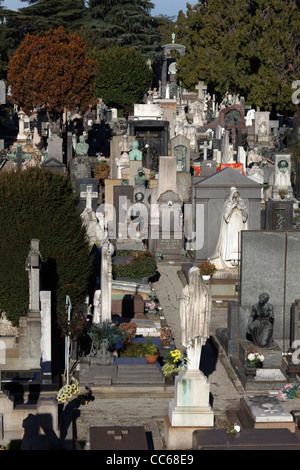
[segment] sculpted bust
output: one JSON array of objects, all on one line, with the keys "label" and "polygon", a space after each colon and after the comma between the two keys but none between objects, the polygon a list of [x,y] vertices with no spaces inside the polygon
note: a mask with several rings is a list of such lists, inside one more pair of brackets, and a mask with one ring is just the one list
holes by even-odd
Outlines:
[{"label": "sculpted bust", "polygon": [[79,138],[79,142],[77,143],[75,147],[75,151],[77,156],[88,156],[89,144],[86,143],[83,135],[82,134]]}]

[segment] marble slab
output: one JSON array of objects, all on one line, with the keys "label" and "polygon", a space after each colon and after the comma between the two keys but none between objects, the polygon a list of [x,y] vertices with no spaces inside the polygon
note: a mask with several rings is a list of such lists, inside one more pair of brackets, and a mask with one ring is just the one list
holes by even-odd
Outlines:
[{"label": "marble slab", "polygon": [[293,422],[293,416],[288,412],[284,406],[277,397],[267,396],[269,395],[262,396],[258,396],[248,395],[243,398],[245,404],[256,422],[259,423],[272,422],[276,423],[285,422]]}]

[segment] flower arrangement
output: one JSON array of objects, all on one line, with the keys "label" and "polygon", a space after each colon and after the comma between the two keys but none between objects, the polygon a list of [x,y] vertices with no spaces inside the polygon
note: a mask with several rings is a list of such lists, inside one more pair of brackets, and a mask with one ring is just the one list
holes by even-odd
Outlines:
[{"label": "flower arrangement", "polygon": [[57,397],[56,397],[59,402],[64,403],[66,402],[68,398],[72,398],[73,395],[78,395],[80,392],[79,384],[77,380],[73,377],[72,377],[69,385],[65,385],[61,388],[57,394]]},{"label": "flower arrangement", "polygon": [[122,331],[123,339],[125,342],[130,340],[134,337],[136,336],[137,325],[133,322],[124,322],[119,325],[120,330]]},{"label": "flower arrangement", "polygon": [[149,336],[147,336],[145,345],[144,346],[144,354],[150,356],[157,356],[158,354],[158,349],[156,345],[154,344]]},{"label": "flower arrangement", "polygon": [[299,385],[295,384],[289,384],[279,390],[278,395],[278,397],[282,400],[292,399],[296,398],[300,398],[300,394]]},{"label": "flower arrangement", "polygon": [[159,329],[160,333],[160,339],[162,346],[167,347],[169,347],[171,343],[172,338],[171,337],[171,329],[168,327],[163,327]]},{"label": "flower arrangement", "polygon": [[146,301],[145,306],[148,310],[153,311],[156,309],[156,305],[155,302],[147,302]]},{"label": "flower arrangement", "polygon": [[201,275],[208,275],[213,276],[217,270],[215,264],[208,262],[204,262],[199,264],[198,265],[199,270],[200,268]]},{"label": "flower arrangement", "polygon": [[236,434],[240,432],[240,426],[235,423],[231,425],[226,428],[226,430],[227,434]]},{"label": "flower arrangement", "polygon": [[257,367],[262,367],[263,362],[264,360],[264,356],[256,351],[256,350],[250,347],[247,351],[246,362],[247,365],[254,365]]},{"label": "flower arrangement", "polygon": [[187,358],[181,354],[182,353],[178,350],[177,349],[170,351],[166,356],[166,362],[162,368],[162,371],[165,376],[170,376],[174,373],[177,373],[185,368],[187,363]]}]

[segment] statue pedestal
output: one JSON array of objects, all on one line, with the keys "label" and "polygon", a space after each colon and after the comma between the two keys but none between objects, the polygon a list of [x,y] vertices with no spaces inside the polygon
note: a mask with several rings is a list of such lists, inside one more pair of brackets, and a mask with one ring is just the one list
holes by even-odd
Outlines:
[{"label": "statue pedestal", "polygon": [[209,404],[209,400],[210,386],[206,378],[200,370],[188,370],[180,373],[175,379],[175,389],[174,398],[169,405],[169,418],[171,426],[178,427],[212,427],[214,424],[214,414]]}]

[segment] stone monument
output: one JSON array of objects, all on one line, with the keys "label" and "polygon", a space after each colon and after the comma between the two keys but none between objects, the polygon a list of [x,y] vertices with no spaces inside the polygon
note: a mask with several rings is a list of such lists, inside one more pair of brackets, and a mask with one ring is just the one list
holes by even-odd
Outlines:
[{"label": "stone monument", "polygon": [[210,259],[216,265],[217,269],[222,269],[233,268],[238,265],[240,249],[240,231],[248,229],[248,212],[245,204],[239,193],[235,187],[231,187],[228,199],[225,201],[220,229],[218,242],[215,250]]},{"label": "stone monument", "polygon": [[211,293],[209,288],[202,279],[199,268],[193,266],[189,271],[189,284],[183,288],[180,303],[180,312],[182,335],[182,344],[186,349],[188,362],[185,370],[181,371],[175,379],[175,391],[174,398],[169,405],[169,420],[172,427],[212,427],[214,424],[214,415],[209,404],[209,394],[210,388],[206,378],[199,368],[202,348],[209,336],[209,330],[212,302]]}]

